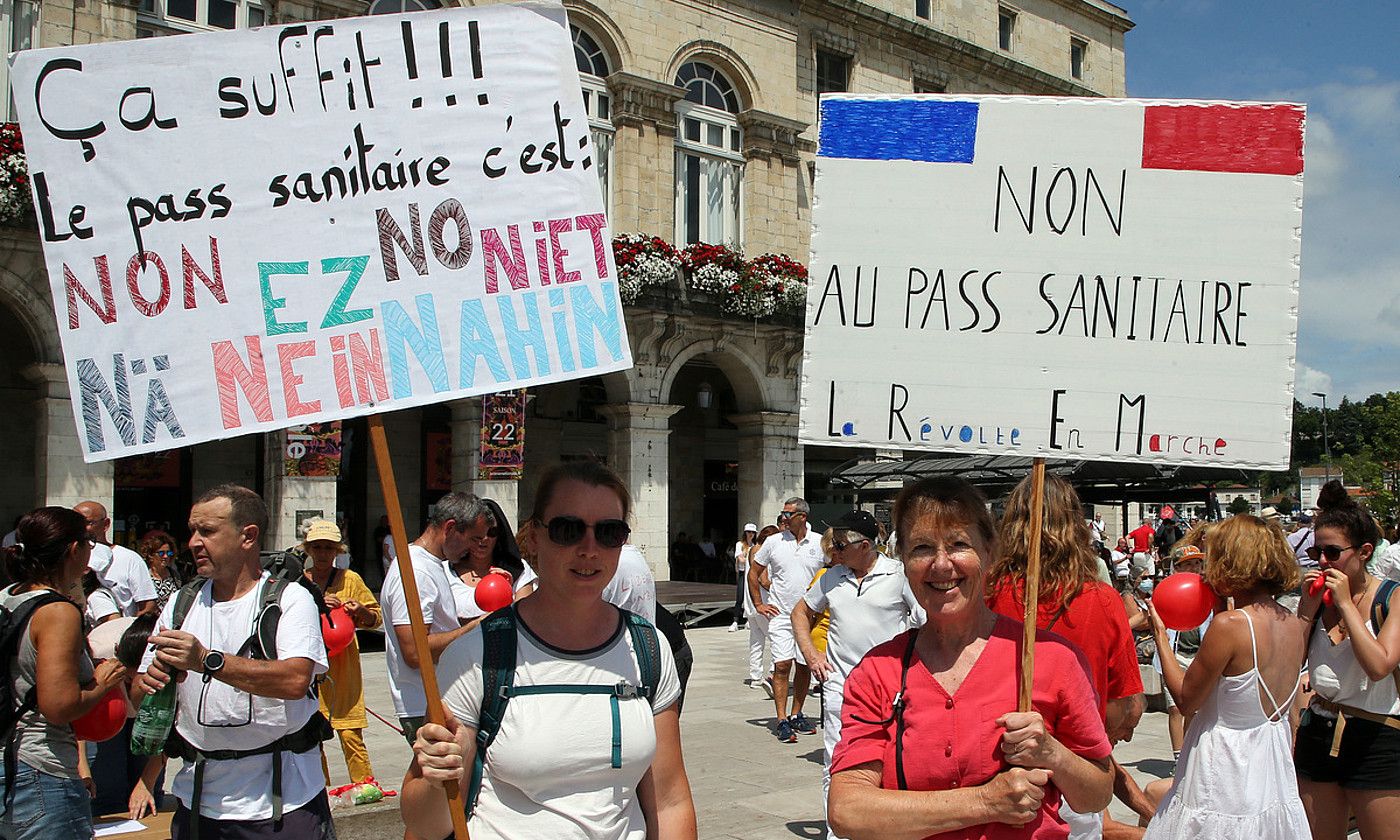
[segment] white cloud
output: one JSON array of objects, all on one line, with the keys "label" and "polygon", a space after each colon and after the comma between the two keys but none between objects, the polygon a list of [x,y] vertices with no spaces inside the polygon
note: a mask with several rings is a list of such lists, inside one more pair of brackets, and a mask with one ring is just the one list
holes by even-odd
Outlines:
[{"label": "white cloud", "polygon": [[1330,393],[1332,386],[1332,378],[1327,374],[1312,368],[1299,362],[1296,369],[1295,380],[1295,394],[1299,400],[1304,401],[1314,392]]}]

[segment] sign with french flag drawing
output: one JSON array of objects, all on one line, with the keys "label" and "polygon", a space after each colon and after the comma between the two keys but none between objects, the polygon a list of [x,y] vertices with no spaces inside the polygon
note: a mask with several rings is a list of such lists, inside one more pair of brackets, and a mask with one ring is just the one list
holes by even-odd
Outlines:
[{"label": "sign with french flag drawing", "polygon": [[799,438],[809,444],[1270,469],[1288,467],[1302,224],[1304,106],[1298,104],[952,95],[839,95],[822,96]]}]

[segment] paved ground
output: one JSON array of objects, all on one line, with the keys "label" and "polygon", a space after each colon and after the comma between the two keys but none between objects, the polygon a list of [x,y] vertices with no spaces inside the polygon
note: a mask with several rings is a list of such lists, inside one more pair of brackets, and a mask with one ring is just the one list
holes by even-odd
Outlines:
[{"label": "paved ground", "polygon": [[[721,627],[690,630],[689,637],[696,659],[689,684],[682,724],[686,764],[698,812],[701,839],[789,840],[824,835],[821,789],[822,742],[820,732],[793,744],[780,744],[769,732],[774,707],[763,691],[745,688],[747,632],[729,633]],[[1171,766],[1165,713],[1147,713],[1132,743],[1120,745],[1116,755],[1142,783],[1168,774]],[[394,730],[372,718],[366,737],[377,777],[396,788],[409,762],[409,749]],[[394,721],[382,653],[366,652],[363,663],[368,707]],[[383,837],[393,809],[349,808],[365,817],[337,818],[342,840],[358,837]],[[347,774],[337,744],[328,743],[333,786],[345,783]],[[818,710],[815,701],[808,707],[814,716]],[[1126,818],[1127,812],[1119,806],[1114,809]]]}]

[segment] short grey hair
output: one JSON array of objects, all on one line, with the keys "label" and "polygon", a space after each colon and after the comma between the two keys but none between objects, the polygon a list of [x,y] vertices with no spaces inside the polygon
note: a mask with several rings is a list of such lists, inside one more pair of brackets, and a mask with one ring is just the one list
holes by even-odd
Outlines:
[{"label": "short grey hair", "polygon": [[431,525],[442,527],[450,520],[457,522],[457,531],[465,530],[482,517],[486,518],[488,526],[494,526],[498,524],[489,506],[480,498],[474,494],[453,491],[445,495],[438,500],[429,521]]},{"label": "short grey hair", "polygon": [[810,508],[806,500],[800,497],[794,496],[784,501],[784,507],[791,505],[795,507],[797,512],[808,514],[810,513]]}]

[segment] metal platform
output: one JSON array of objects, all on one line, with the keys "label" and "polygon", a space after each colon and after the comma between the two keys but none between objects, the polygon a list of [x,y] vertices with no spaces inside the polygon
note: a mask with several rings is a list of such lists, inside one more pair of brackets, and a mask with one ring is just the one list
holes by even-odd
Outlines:
[{"label": "metal platform", "polygon": [[731,608],[735,600],[735,590],[733,584],[719,584],[678,581],[656,581],[657,602],[676,615],[685,627],[691,627],[708,618]]}]

